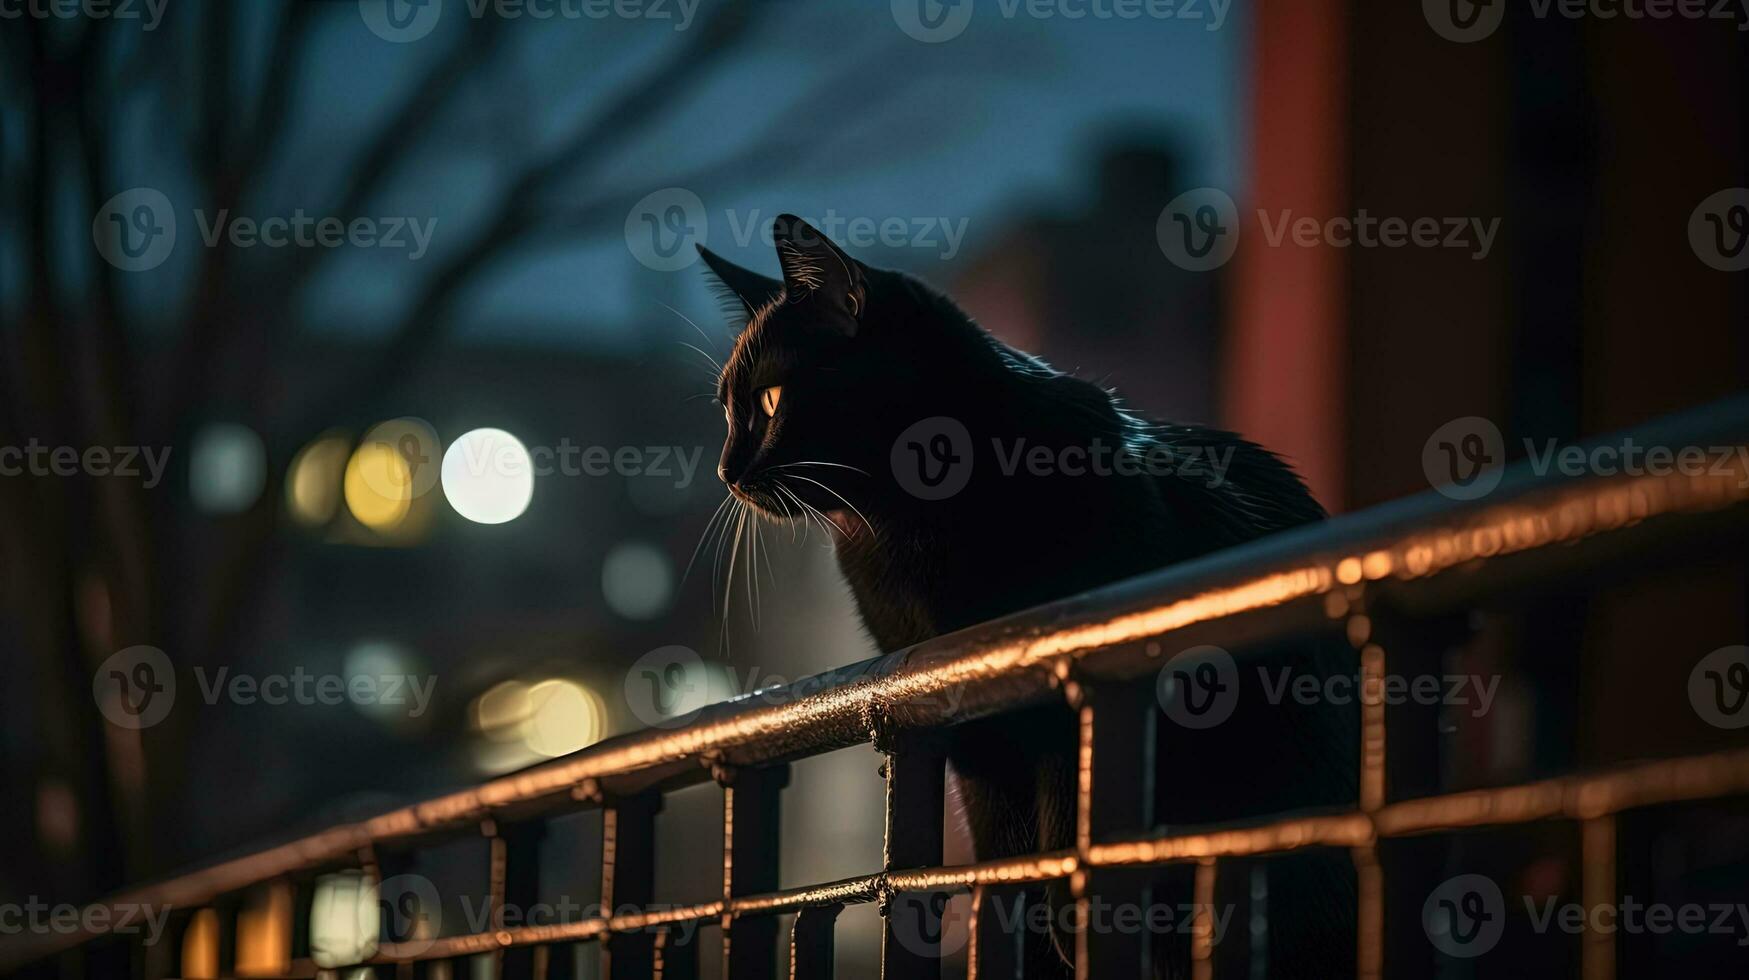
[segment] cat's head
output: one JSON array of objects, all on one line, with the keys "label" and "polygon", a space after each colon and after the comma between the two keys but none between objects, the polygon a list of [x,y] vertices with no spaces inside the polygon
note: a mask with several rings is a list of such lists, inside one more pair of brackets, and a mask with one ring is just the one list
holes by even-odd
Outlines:
[{"label": "cat's head", "polygon": [[744,324],[716,385],[728,429],[717,473],[732,494],[771,517],[799,518],[810,508],[844,527],[893,488],[888,454],[896,436],[910,421],[948,412],[953,393],[940,390],[954,371],[950,336],[970,323],[944,300],[905,274],[867,267],[799,218],[786,214],[777,219],[772,234],[783,278],[773,279],[740,267],[700,246],[699,250]]}]

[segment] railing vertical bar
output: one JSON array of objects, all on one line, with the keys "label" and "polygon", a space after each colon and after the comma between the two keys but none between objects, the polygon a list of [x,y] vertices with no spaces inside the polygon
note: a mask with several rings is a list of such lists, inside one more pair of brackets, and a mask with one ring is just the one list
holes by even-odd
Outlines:
[{"label": "railing vertical bar", "polygon": [[1363,686],[1361,713],[1360,808],[1366,812],[1375,812],[1383,806],[1386,796],[1386,712],[1382,692],[1385,679],[1385,652],[1377,643],[1367,643],[1360,651]]},{"label": "railing vertical bar", "polygon": [[[1013,980],[1021,976],[1020,932],[1005,928],[1004,918],[1019,922],[1018,910],[1014,907],[1021,897],[1014,889],[980,886],[973,890],[966,980]],[[1001,907],[1004,902],[1012,915],[1006,915]]]},{"label": "railing vertical bar", "polygon": [[1353,854],[1357,877],[1357,977],[1361,980],[1378,980],[1382,977],[1384,954],[1383,899],[1383,873],[1378,858],[1375,844],[1353,848]]},{"label": "railing vertical bar", "polygon": [[[773,891],[779,887],[781,792],[788,781],[788,766],[723,772],[719,778],[724,785],[723,893],[725,904],[734,898]],[[727,980],[770,980],[776,972],[778,922],[774,916],[756,916],[738,919],[725,912],[722,918],[723,959]]]},{"label": "railing vertical bar", "polygon": [[[1587,911],[1614,906],[1616,902],[1616,819],[1609,814],[1584,820],[1582,824],[1582,889],[1584,906]],[[1597,915],[1587,914],[1582,950],[1582,980],[1614,980],[1616,969],[1615,929],[1597,929]]]},{"label": "railing vertical bar", "polygon": [[[535,908],[539,901],[540,849],[548,827],[544,820],[502,828],[494,843],[502,845],[503,859],[498,872],[500,883],[499,901],[494,910],[495,919],[494,928],[503,929],[507,921],[517,924],[528,923],[530,910]],[[537,954],[545,954],[545,947],[522,946],[503,949],[498,956],[500,980],[543,980],[547,958],[543,955],[538,957],[541,969],[536,969]]]},{"label": "railing vertical bar", "polygon": [[651,980],[697,980],[699,974],[698,957],[698,928],[690,925],[687,933],[683,938],[679,929],[664,928],[657,931],[652,945],[653,954],[650,976]]},{"label": "railing vertical bar", "polygon": [[[602,814],[602,850],[601,905],[609,914],[646,908],[654,898],[655,819],[662,807],[662,797],[652,793],[606,801]],[[602,948],[603,974],[609,980],[642,980],[652,973],[656,935],[649,929],[636,932],[612,934],[604,939]]]},{"label": "railing vertical bar", "polygon": [[[1383,692],[1386,668],[1385,649],[1372,640],[1371,619],[1358,613],[1349,619],[1349,639],[1359,649],[1362,676],[1359,805],[1363,812],[1374,813],[1383,807],[1387,796],[1387,763],[1386,746],[1387,716]],[[1359,980],[1379,980],[1383,969],[1383,871],[1378,859],[1376,844],[1368,844],[1353,851],[1357,877],[1356,918],[1356,969]]]},{"label": "railing vertical bar", "polygon": [[1213,859],[1202,859],[1196,866],[1193,886],[1192,980],[1212,980],[1214,973],[1215,909],[1217,866]]},{"label": "railing vertical bar", "polygon": [[[1114,977],[1139,977],[1150,954],[1150,937],[1146,929],[1117,930],[1116,909],[1134,909],[1138,917],[1145,916],[1149,873],[1130,869],[1092,870],[1090,864],[1092,846],[1116,834],[1135,834],[1153,828],[1156,697],[1152,685],[1138,683],[1089,685],[1068,681],[1063,687],[1072,706],[1078,706],[1077,809],[1076,847],[1083,866],[1070,879],[1077,907],[1076,966],[1078,980]],[[1108,914],[1094,915],[1093,901],[1102,902]]]},{"label": "railing vertical bar", "polygon": [[832,980],[834,973],[835,943],[835,923],[842,909],[840,904],[806,907],[796,915],[791,931],[789,980]]},{"label": "railing vertical bar", "polygon": [[[908,733],[892,738],[886,747],[886,816],[884,862],[887,872],[937,865],[942,863],[945,798],[945,757],[936,738]],[[926,980],[940,976],[941,902],[926,900],[893,900],[889,895],[883,910],[885,917],[880,976],[894,980]]]}]

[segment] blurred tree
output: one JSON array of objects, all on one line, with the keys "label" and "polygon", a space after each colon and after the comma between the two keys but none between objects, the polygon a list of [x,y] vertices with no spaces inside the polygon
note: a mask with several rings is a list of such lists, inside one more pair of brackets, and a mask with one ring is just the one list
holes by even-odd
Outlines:
[{"label": "blurred tree", "polygon": [[[302,301],[339,250],[326,248],[260,250],[246,260],[227,247],[200,248],[186,289],[146,289],[91,248],[91,217],[138,172],[141,158],[174,161],[185,203],[211,214],[264,206],[276,162],[345,154],[344,178],[325,199],[296,198],[307,212],[350,219],[371,214],[421,162],[421,150],[456,137],[455,105],[501,93],[523,58],[503,17],[474,17],[426,42],[435,52],[356,148],[321,132],[317,147],[298,146],[297,108],[320,78],[319,35],[343,17],[358,31],[355,6],[302,0],[256,6],[215,0],[169,4],[154,31],[112,19],[23,17],[0,30],[0,157],[6,172],[0,192],[0,293],[8,319],[0,362],[0,446],[177,447],[178,457],[221,402],[227,419],[249,425],[267,441],[268,486],[245,512],[221,518],[197,513],[176,479],[152,493],[135,480],[82,476],[0,478],[3,513],[0,644],[7,647],[0,766],[14,792],[0,795],[0,833],[39,844],[16,848],[0,873],[0,892],[85,896],[167,870],[162,840],[173,839],[191,788],[180,764],[194,728],[184,711],[141,733],[106,725],[91,696],[93,670],[116,650],[142,643],[166,650],[182,678],[195,666],[218,667],[244,638],[277,548],[283,467],[298,447],[335,422],[359,425],[384,416],[395,386],[455,323],[457,300],[485,273],[538,250],[613,231],[648,187],[602,180],[736,48],[777,0],[722,0],[633,72],[576,72],[573,85],[589,109],[554,138],[518,143],[505,135],[527,106],[492,105],[490,129],[467,135],[491,143],[505,170],[491,179],[484,216],[443,250],[368,359],[337,367],[327,390],[298,391],[275,371],[301,327]],[[838,110],[853,89],[865,107],[882,98],[870,69],[890,53],[846,61],[830,83],[796,91],[794,103],[723,156],[664,181],[702,191],[804,165],[809,155],[785,120],[850,117]]]}]

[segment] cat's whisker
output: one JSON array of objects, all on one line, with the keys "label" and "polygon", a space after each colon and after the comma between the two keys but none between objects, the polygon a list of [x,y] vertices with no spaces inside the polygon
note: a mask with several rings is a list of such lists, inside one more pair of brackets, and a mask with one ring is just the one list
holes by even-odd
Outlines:
[{"label": "cat's whisker", "polygon": [[[665,303],[658,302],[658,304],[672,313],[679,317],[697,332],[707,345],[712,343],[710,336],[693,320],[677,309]],[[719,372],[721,367],[719,364]]]},{"label": "cat's whisker", "polygon": [[866,471],[846,464],[820,461],[799,461],[772,467],[773,470],[780,470],[795,466],[819,466],[841,468],[866,476],[870,475]]},{"label": "cat's whisker", "polygon": [[717,612],[715,583],[720,580],[724,581],[725,590],[724,597],[725,605],[721,612],[726,622],[727,616],[727,581],[723,576],[723,548],[728,539],[730,528],[736,520],[743,505],[739,498],[731,498],[733,506],[719,526],[716,543],[712,574],[713,586],[713,612]]},{"label": "cat's whisker", "polygon": [[863,526],[868,528],[872,537],[878,542],[879,539],[874,527],[856,506],[850,502],[835,490],[821,482],[799,474],[791,474],[797,479],[801,479],[820,487],[827,492],[831,494],[846,505],[861,521]]},{"label": "cat's whisker", "polygon": [[730,552],[725,580],[724,615],[726,620],[732,605],[733,581],[738,564],[740,545],[745,528],[746,514],[745,503],[738,505],[733,541]]},{"label": "cat's whisker", "polygon": [[792,490],[785,486],[785,490],[791,497],[803,510],[803,514],[812,523],[818,523],[827,539],[826,543],[828,547],[831,545],[832,533],[837,528],[828,518],[816,508],[809,504]]},{"label": "cat's whisker", "polygon": [[720,376],[723,370],[722,366],[719,361],[697,346],[685,341],[675,341],[681,346],[698,354],[705,359],[712,371],[713,376]]},{"label": "cat's whisker", "polygon": [[702,550],[711,530],[726,507],[734,498],[730,495],[726,495],[714,511],[701,533],[698,541],[686,567],[681,584],[684,586],[697,559]]}]

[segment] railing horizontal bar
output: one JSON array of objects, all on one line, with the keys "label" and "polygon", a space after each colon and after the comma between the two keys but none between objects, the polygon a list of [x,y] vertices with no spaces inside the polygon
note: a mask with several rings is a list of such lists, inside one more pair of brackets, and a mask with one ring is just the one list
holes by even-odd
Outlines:
[{"label": "railing horizontal bar", "polygon": [[1452,794],[1393,804],[1372,815],[1360,812],[1281,819],[1253,827],[1170,834],[1094,845],[1085,861],[1066,851],[967,865],[872,874],[738,899],[728,904],[718,901],[559,925],[523,927],[396,946],[385,944],[371,962],[386,963],[463,956],[511,946],[595,940],[606,934],[716,918],[783,914],[811,907],[868,903],[883,892],[968,892],[979,886],[1034,883],[1068,877],[1081,868],[1112,868],[1206,861],[1215,858],[1268,856],[1313,846],[1350,847],[1369,845],[1378,839],[1482,827],[1499,827],[1551,819],[1581,820],[1648,806],[1749,794],[1749,748],[1631,765],[1591,775],[1560,778],[1534,784]]},{"label": "railing horizontal bar", "polygon": [[[456,831],[489,816],[511,821],[544,812],[589,805],[574,791],[590,782],[619,794],[704,776],[700,757],[746,766],[803,757],[871,741],[879,731],[938,726],[1050,698],[1048,666],[1097,654],[1100,670],[1131,677],[1158,668],[1139,642],[1238,617],[1251,633],[1303,630],[1307,606],[1335,588],[1367,582],[1389,583],[1394,596],[1436,591],[1445,603],[1480,599],[1500,590],[1494,576],[1438,574],[1511,555],[1521,568],[1580,570],[1621,551],[1610,538],[1652,521],[1657,528],[1634,535],[1638,541],[1688,539],[1703,546],[1723,546],[1723,523],[1748,524],[1749,476],[1735,459],[1702,475],[1682,474],[1573,478],[1514,470],[1485,503],[1454,501],[1432,492],[1186,563],[757,695],[712,706],[684,730],[635,732],[529,770],[114,896],[99,905],[195,908],[263,881],[347,863],[362,848]],[[1741,445],[1749,434],[1749,396],[1632,432],[1636,444]],[[84,930],[0,946],[0,972],[98,936],[104,929]],[[1617,786],[1595,792],[1622,797],[1640,788]],[[85,922],[115,922],[116,915],[87,916]]]}]

